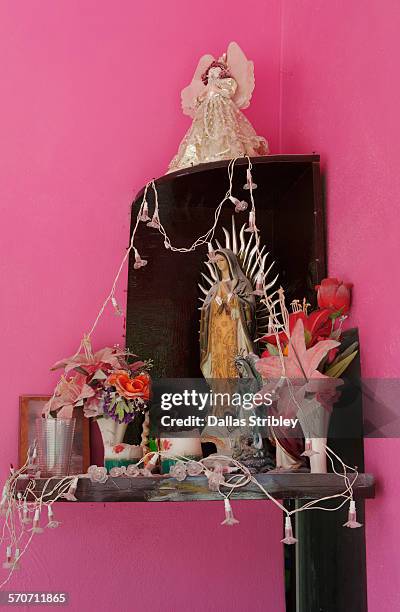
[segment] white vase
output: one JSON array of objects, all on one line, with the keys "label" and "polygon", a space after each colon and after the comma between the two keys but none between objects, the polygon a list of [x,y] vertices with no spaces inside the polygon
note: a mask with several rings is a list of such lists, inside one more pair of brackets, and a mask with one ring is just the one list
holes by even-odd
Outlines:
[{"label": "white vase", "polygon": [[162,452],[161,463],[161,468],[163,473],[168,473],[171,466],[176,462],[175,457],[179,458],[184,457],[196,460],[202,458],[201,440],[199,436],[195,436],[197,432],[193,432],[193,437],[160,437],[159,442],[159,447]]},{"label": "white vase", "polygon": [[160,439],[160,448],[165,454],[165,456],[201,457],[202,456],[201,440],[199,436],[195,437],[166,437],[162,436]]},{"label": "white vase", "polygon": [[301,426],[306,440],[306,449],[303,455],[309,457],[311,473],[327,473],[326,447],[328,430],[331,414],[331,406],[323,405],[317,400],[316,396],[303,400],[297,414]]},{"label": "white vase", "polygon": [[327,438],[310,438],[311,444],[311,448],[314,454],[310,455],[309,458],[310,463],[311,473],[327,473],[327,463],[326,448]]},{"label": "white vase", "polygon": [[122,443],[127,427],[127,423],[119,423],[108,417],[103,416],[96,420],[99,427],[102,437],[104,448],[104,454],[105,456],[109,454],[109,450],[116,445]]}]

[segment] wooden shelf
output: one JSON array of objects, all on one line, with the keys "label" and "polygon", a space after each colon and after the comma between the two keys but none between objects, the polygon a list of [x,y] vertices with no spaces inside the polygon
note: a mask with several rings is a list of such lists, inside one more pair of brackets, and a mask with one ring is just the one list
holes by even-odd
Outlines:
[{"label": "wooden shelf", "polygon": [[[80,478],[75,496],[81,502],[159,502],[221,500],[220,493],[209,491],[206,477],[189,477],[180,482],[168,476],[156,475],[148,478],[144,477],[131,478],[125,477],[109,478],[104,484],[92,483],[89,478]],[[336,494],[342,492],[344,487],[342,478],[334,474],[319,474],[299,473],[273,474],[267,473],[255,475],[258,481],[275,499],[301,499],[308,500]],[[373,498],[375,494],[375,482],[372,474],[359,474],[353,488],[355,498]],[[254,484],[250,484],[244,489],[232,495],[232,499],[267,499],[261,490]],[[36,495],[42,492],[47,479],[36,479],[35,484],[35,491]],[[18,491],[24,491],[27,485],[27,480],[19,480],[18,485]],[[51,484],[46,487],[51,490],[59,479],[52,479]]]}]

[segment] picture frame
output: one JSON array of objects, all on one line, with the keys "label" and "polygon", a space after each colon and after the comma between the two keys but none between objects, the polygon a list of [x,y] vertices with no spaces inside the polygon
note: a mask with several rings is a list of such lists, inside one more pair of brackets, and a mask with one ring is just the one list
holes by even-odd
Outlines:
[{"label": "picture frame", "polygon": [[[28,396],[20,396],[19,401],[19,467],[22,467],[26,461],[28,449],[35,439],[35,419],[41,415],[44,404],[49,400],[51,396],[35,395]],[[80,474],[86,472],[90,464],[90,428],[89,419],[85,418],[82,410],[74,410],[74,417],[76,417],[76,424],[73,443],[70,472],[72,474]]]}]

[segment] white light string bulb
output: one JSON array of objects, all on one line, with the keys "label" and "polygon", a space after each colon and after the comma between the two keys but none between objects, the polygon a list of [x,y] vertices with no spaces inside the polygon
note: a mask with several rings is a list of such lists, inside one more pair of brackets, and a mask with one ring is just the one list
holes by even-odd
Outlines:
[{"label": "white light string bulb", "polygon": [[[87,476],[71,476],[63,478],[54,484],[51,478],[46,481],[40,495],[35,494],[32,473],[23,496],[17,494],[16,486],[19,478],[28,477],[28,468],[32,471],[32,457],[36,450],[31,450],[25,465],[18,470],[12,471],[3,489],[0,506],[4,519],[1,542],[8,542],[6,549],[6,563],[11,562],[10,573],[0,587],[7,583],[19,559],[23,556],[35,533],[41,533],[40,521],[41,507],[47,503],[48,527],[55,523],[52,503],[58,499],[65,498],[75,502],[78,478]],[[138,227],[141,222],[159,231],[163,238],[164,247],[174,252],[185,253],[193,251],[206,244],[209,258],[212,262],[215,255],[212,243],[224,203],[228,201],[234,204],[236,213],[248,208],[248,203],[232,196],[233,176],[236,158],[228,163],[228,175],[229,187],[227,193],[216,207],[212,225],[206,233],[200,236],[189,247],[179,247],[172,244],[160,218],[157,187],[154,180],[148,182],[145,187],[128,247],[118,269],[109,293],[103,303],[88,333],[84,335],[75,356],[83,349],[89,350],[91,338],[109,302],[117,313],[121,310],[115,297],[116,288],[125,264],[133,250],[135,259],[134,268],[138,270],[146,266],[147,261],[141,257],[134,243]],[[294,513],[314,509],[334,511],[349,503],[349,519],[344,526],[352,528],[361,526],[356,517],[355,502],[353,496],[353,486],[358,474],[357,470],[344,464],[340,458],[326,445],[326,451],[334,473],[343,478],[345,487],[343,492],[311,501],[292,511],[288,511],[280,502],[270,495],[245,466],[229,458],[238,474],[231,474],[225,480],[218,475],[215,479],[218,490],[224,499],[225,519],[222,524],[231,525],[238,523],[233,514],[229,498],[234,491],[251,483],[255,484],[285,515],[285,535],[286,543],[292,543],[291,538],[295,540],[290,518]],[[289,320],[282,289],[268,294],[269,287],[265,284],[265,273],[263,273],[259,233],[256,223],[256,210],[253,191],[257,186],[253,181],[251,160],[247,157],[246,183],[243,188],[249,191],[250,201],[249,221],[247,230],[255,234],[256,247],[256,256],[260,266],[260,272],[256,280],[255,294],[264,301],[269,313],[269,331],[277,337],[280,331],[284,328],[290,339]],[[285,376],[285,365],[280,343],[276,342],[282,366],[282,381],[291,389],[290,379]],[[149,189],[153,190],[155,205],[152,217],[150,215],[147,197]],[[146,467],[149,476],[157,458],[163,453],[150,453],[151,458]],[[343,500],[334,508],[326,508],[318,504],[336,498]],[[200,471],[207,472],[202,459],[200,462],[191,461],[193,470],[197,464]],[[334,464],[334,459],[339,461],[344,473],[338,473]],[[27,527],[32,521],[33,515],[33,523],[28,537]],[[354,476],[351,480],[346,471],[354,472]],[[136,476],[140,469],[136,467],[132,471]],[[12,550],[15,550],[14,562],[12,562]],[[20,546],[26,536],[27,540],[21,548]],[[186,460],[180,456],[179,460]],[[20,530],[18,534],[18,522]]]},{"label": "white light string bulb", "polygon": [[[147,199],[148,188],[152,188],[154,195],[155,205],[152,222],[146,224],[160,232],[164,240],[164,247],[174,252],[186,253],[192,251],[205,244],[208,246],[208,256],[211,261],[214,257],[214,251],[212,245],[212,241],[219,219],[223,204],[228,200],[233,201],[237,207],[238,198],[232,200],[233,176],[235,164],[238,158],[230,161],[227,169],[228,173],[229,187],[225,196],[217,206],[214,215],[214,222],[211,228],[204,234],[200,236],[188,247],[177,247],[173,245],[160,219],[157,187],[154,180],[149,181],[145,186],[141,204],[138,211],[136,222],[133,229],[129,248],[125,254],[113,283],[111,291],[103,304],[87,337],[90,338],[108,302],[112,298],[123,267],[129,256],[130,251],[134,248],[135,256],[135,270],[147,265],[147,261],[142,259],[134,245],[134,241],[139,222],[149,217]],[[280,329],[285,329],[290,341],[289,316],[285,304],[283,290],[279,290],[268,296],[267,288],[265,284],[265,275],[260,274],[256,286],[256,295],[263,295],[264,301],[269,311],[269,325],[270,329],[277,339],[277,346],[282,368],[282,379],[291,390],[291,381],[286,375],[284,358],[278,336]],[[247,231],[254,233],[257,248],[256,253],[260,266],[262,271],[262,255],[260,251],[260,244],[259,231],[256,224],[256,210],[253,191],[257,188],[252,176],[252,162],[247,155],[246,184],[242,187],[249,191],[251,206]],[[279,303],[282,322],[279,318],[276,309],[276,303]]]}]

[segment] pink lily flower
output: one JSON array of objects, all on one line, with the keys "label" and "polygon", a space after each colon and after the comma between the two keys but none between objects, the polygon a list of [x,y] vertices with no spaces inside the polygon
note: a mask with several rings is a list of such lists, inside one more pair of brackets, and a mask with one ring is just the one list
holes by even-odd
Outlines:
[{"label": "pink lily flower", "polygon": [[304,400],[307,393],[314,393],[316,398],[326,411],[330,412],[337,394],[337,387],[343,384],[343,380],[330,377],[323,374],[318,370],[318,366],[324,358],[331,350],[336,348],[340,343],[334,340],[322,340],[307,350],[304,332],[303,322],[300,318],[296,323],[290,338],[287,357],[283,357],[285,372],[282,368],[282,362],[279,356],[270,356],[259,359],[255,366],[266,382],[259,394],[263,395],[275,389],[277,381],[284,377],[290,379],[291,385],[285,384],[279,387],[278,400],[274,410],[277,416],[291,418],[296,416],[300,408],[304,411],[305,407]]},{"label": "pink lily flower", "polygon": [[92,356],[86,356],[85,354],[81,353],[75,356],[65,358],[55,363],[51,369],[54,370],[64,368],[66,373],[75,369],[81,368],[89,374],[93,373],[99,369],[105,369],[104,367],[111,369],[119,369],[121,365],[120,362],[120,358],[125,356],[125,351],[117,348],[106,347],[94,353]]},{"label": "pink lily flower", "polygon": [[64,377],[62,377],[56,388],[55,394],[45,405],[42,413],[44,416],[48,416],[49,412],[58,411],[57,418],[72,418],[73,410],[79,403],[95,395],[95,390],[86,384],[86,377],[82,375],[78,374],[68,379]]},{"label": "pink lily flower", "polygon": [[280,356],[270,356],[264,357],[258,360],[256,367],[264,379],[274,379],[278,380],[283,376],[292,379],[306,380],[308,382],[313,379],[325,379],[329,378],[318,371],[318,367],[324,357],[333,349],[341,345],[336,340],[321,340],[309,349],[306,345],[304,331],[304,325],[302,319],[298,319],[291,334],[288,346],[288,355],[284,358],[285,373],[282,369],[282,362]]}]

